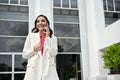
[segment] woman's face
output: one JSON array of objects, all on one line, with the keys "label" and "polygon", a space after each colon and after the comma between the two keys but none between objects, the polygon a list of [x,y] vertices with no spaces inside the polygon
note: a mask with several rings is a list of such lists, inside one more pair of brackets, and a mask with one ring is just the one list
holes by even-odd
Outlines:
[{"label": "woman's face", "polygon": [[46,19],[42,16],[38,17],[36,24],[36,28],[37,27],[39,31],[43,31],[44,28],[47,27],[47,23]]}]

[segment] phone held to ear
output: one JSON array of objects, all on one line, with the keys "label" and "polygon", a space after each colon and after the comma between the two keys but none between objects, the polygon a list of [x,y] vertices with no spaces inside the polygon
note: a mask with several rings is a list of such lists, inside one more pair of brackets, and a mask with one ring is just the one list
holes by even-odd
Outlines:
[{"label": "phone held to ear", "polygon": [[48,30],[44,29],[42,30],[45,32]]}]

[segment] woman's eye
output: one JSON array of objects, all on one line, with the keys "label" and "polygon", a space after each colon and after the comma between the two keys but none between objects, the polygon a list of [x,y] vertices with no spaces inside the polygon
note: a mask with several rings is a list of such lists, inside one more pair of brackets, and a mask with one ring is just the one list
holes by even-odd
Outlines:
[{"label": "woman's eye", "polygon": [[45,20],[41,20],[41,22],[45,22]]},{"label": "woman's eye", "polygon": [[39,21],[40,20],[37,20],[37,24]]}]

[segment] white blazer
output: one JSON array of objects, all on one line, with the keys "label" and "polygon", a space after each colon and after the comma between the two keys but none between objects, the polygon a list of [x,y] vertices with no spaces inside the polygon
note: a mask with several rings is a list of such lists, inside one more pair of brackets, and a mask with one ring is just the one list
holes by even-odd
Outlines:
[{"label": "white blazer", "polygon": [[[25,80],[59,80],[58,77],[56,69],[56,64],[55,66],[54,58],[57,54],[58,53],[57,46],[57,38],[54,36],[53,35],[51,39],[50,37],[45,38],[44,47],[43,55],[41,55],[41,51],[36,52],[33,50],[33,46],[40,42],[40,37],[39,33],[29,33],[26,39],[23,50],[22,56],[24,59],[28,59],[28,61],[26,73],[24,79]],[[51,75],[52,74],[54,75]]]}]

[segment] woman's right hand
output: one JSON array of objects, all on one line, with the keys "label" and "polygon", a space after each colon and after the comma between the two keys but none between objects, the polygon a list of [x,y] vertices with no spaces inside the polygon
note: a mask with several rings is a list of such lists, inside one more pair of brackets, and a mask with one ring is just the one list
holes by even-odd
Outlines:
[{"label": "woman's right hand", "polygon": [[38,43],[33,47],[34,51],[40,51],[42,49],[42,45],[39,43]]}]

